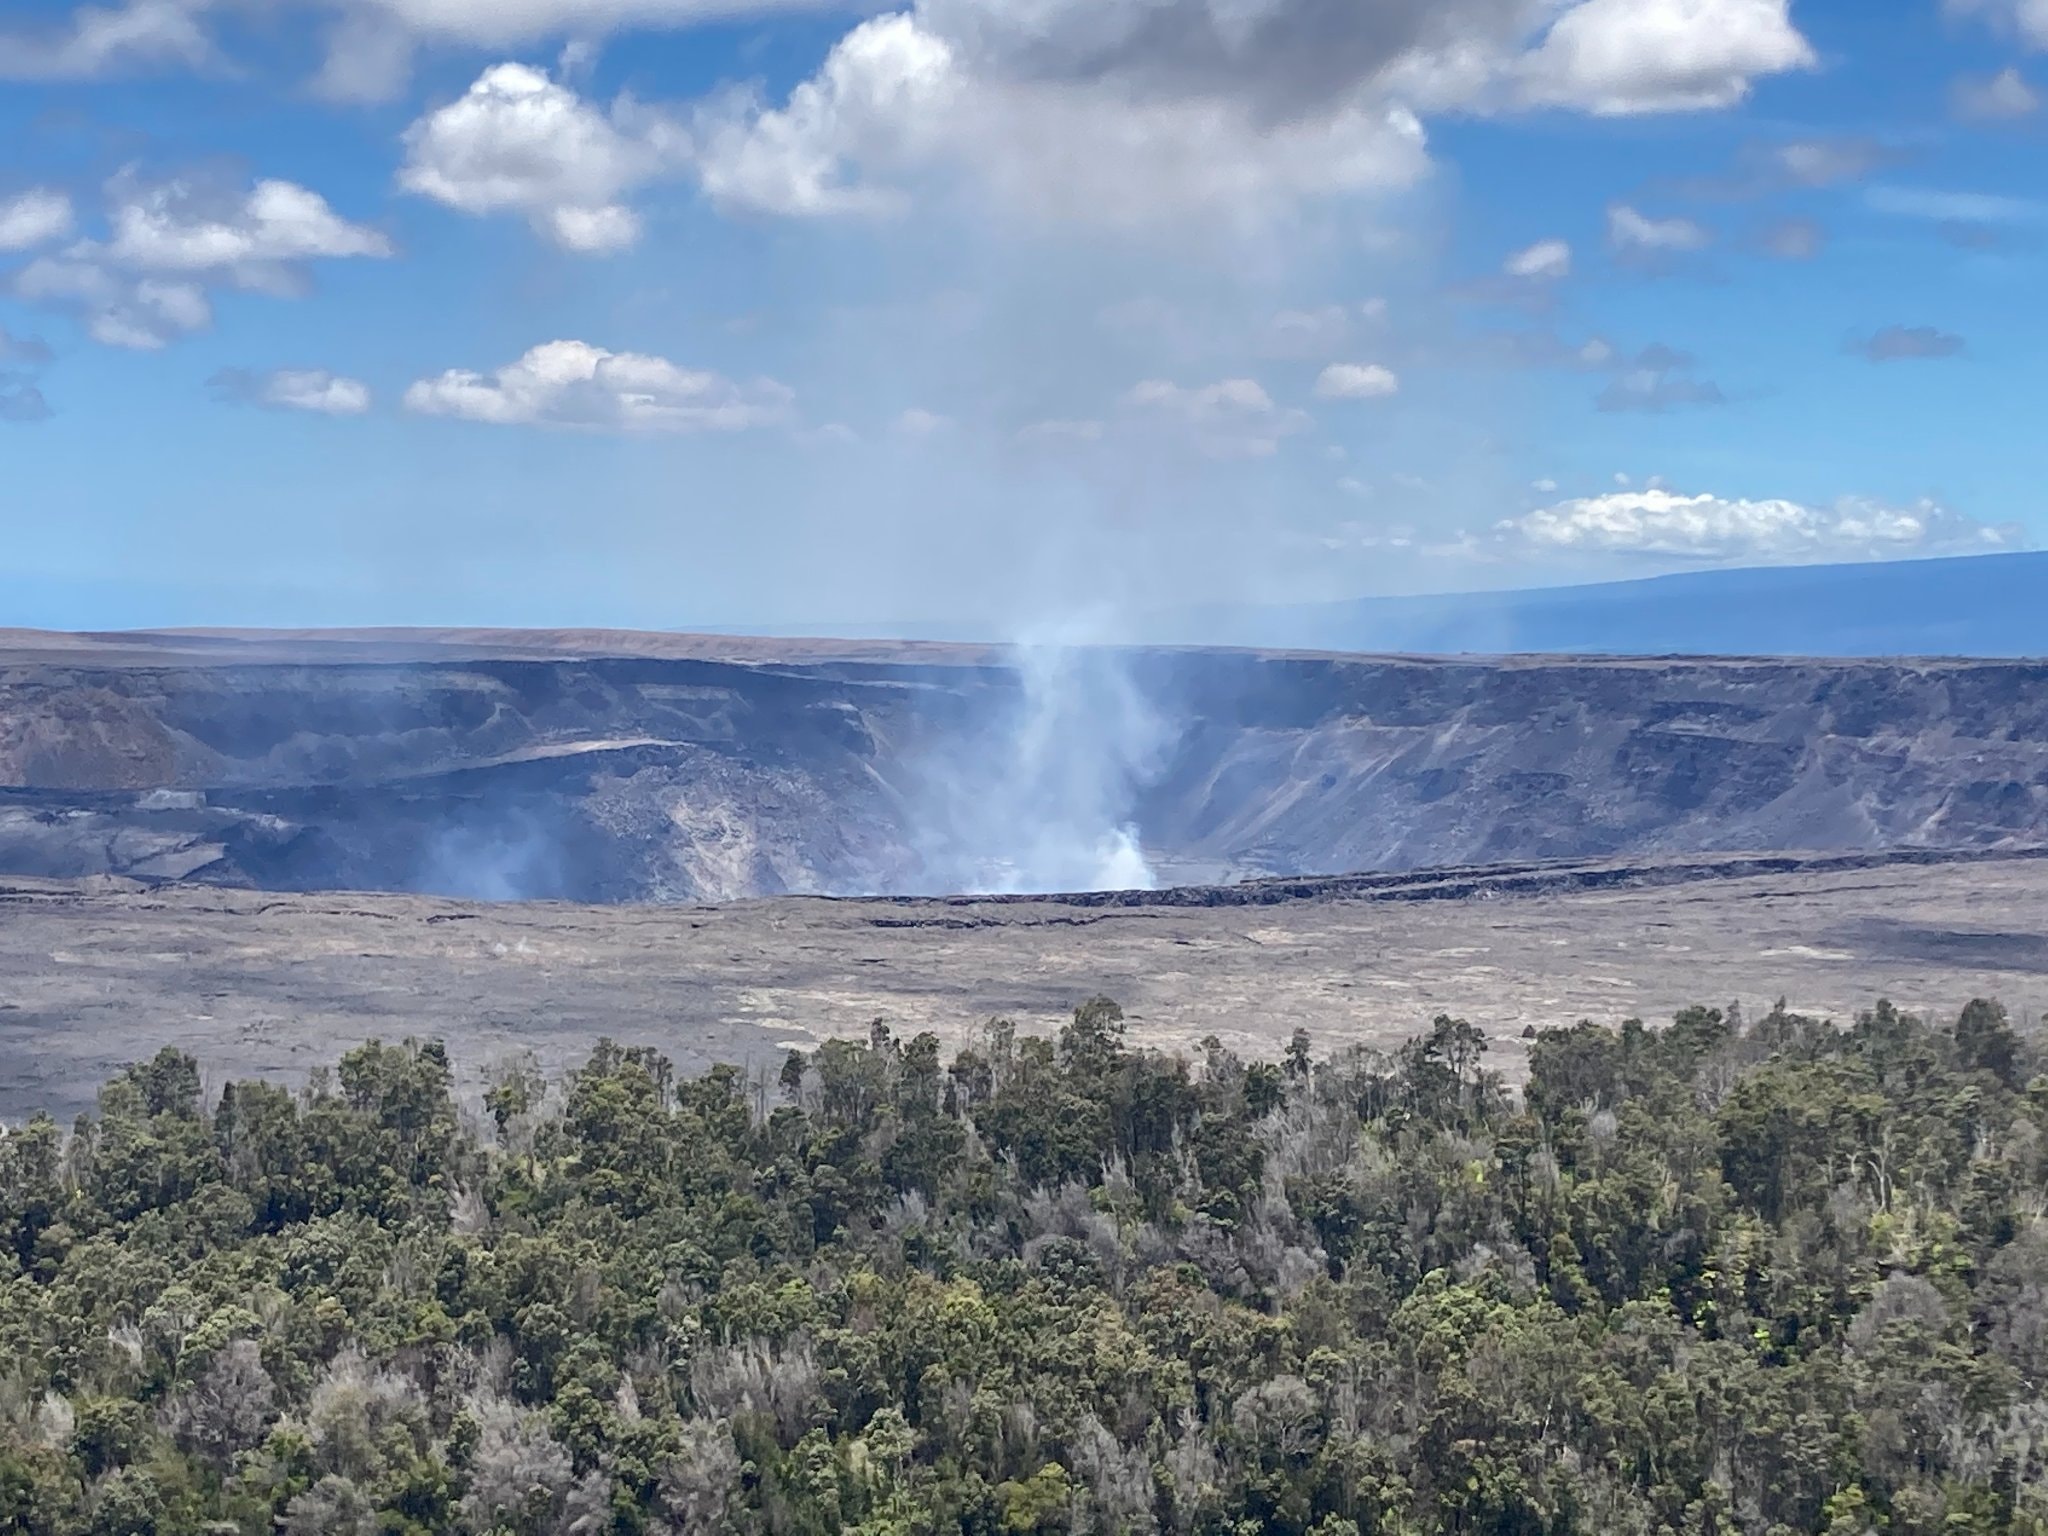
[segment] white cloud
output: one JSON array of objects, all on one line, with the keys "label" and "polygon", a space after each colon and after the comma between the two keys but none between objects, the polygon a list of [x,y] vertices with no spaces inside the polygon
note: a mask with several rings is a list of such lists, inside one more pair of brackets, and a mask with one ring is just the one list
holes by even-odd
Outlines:
[{"label": "white cloud", "polygon": [[[394,254],[390,240],[378,231],[341,218],[320,195],[287,180],[262,180],[243,196],[220,197],[184,180],[147,184],[125,176],[115,181],[108,221],[111,237],[100,253],[114,264],[141,270],[189,272],[225,271],[243,275],[311,259],[382,258]],[[269,279],[259,275],[249,286],[269,286]]]},{"label": "white cloud", "polygon": [[1607,230],[1610,247],[1623,256],[1659,258],[1700,251],[1711,243],[1711,234],[1694,220],[1676,216],[1666,219],[1652,218],[1625,204],[1617,203],[1608,207]]},{"label": "white cloud", "polygon": [[317,370],[280,370],[269,375],[262,394],[265,402],[284,408],[336,415],[360,415],[370,408],[372,398],[368,387],[360,381]]},{"label": "white cloud", "polygon": [[410,78],[417,40],[411,30],[381,7],[359,6],[338,16],[328,30],[324,61],[310,84],[314,94],[330,101],[376,103],[396,98]]},{"label": "white cloud", "polygon": [[338,416],[364,415],[372,405],[372,392],[362,381],[317,369],[283,369],[260,373],[226,369],[210,381],[216,393],[223,399],[275,408]]},{"label": "white cloud", "polygon": [[1533,281],[1555,281],[1568,277],[1572,269],[1572,248],[1565,240],[1547,238],[1511,255],[1504,264],[1503,271],[1510,278]]},{"label": "white cloud", "polygon": [[74,211],[70,196],[60,191],[38,187],[0,201],[0,251],[22,251],[67,236],[74,225]]},{"label": "white cloud", "polygon": [[903,194],[887,178],[923,169],[966,146],[947,143],[949,121],[966,134],[964,82],[951,50],[908,15],[888,15],[858,26],[834,47],[816,76],[796,86],[784,108],[770,109],[745,93],[730,93],[698,116],[699,170],[705,191],[721,206],[791,216],[881,212],[900,206]]},{"label": "white cloud", "polygon": [[1141,94],[1114,80],[1006,76],[922,23],[922,13],[883,16],[859,25],[836,46],[817,75],[795,88],[784,107],[770,108],[745,95],[731,95],[703,111],[695,125],[703,188],[721,206],[789,216],[887,212],[902,206],[913,183],[932,177],[962,177],[1006,208],[1040,220],[1128,227],[1197,213],[1251,224],[1308,199],[1407,186],[1423,176],[1428,165],[1421,125],[1406,109],[1381,102],[1348,102],[1323,111],[1268,118],[1234,95]]},{"label": "white cloud", "polygon": [[114,269],[94,259],[68,255],[37,258],[13,278],[13,292],[28,302],[77,311],[91,338],[105,345],[155,351],[181,336],[206,329],[212,322],[212,307],[204,289],[196,283],[135,276]]},{"label": "white cloud", "polygon": [[1781,0],[1588,0],[1563,8],[1520,0],[1388,0],[1338,5],[1310,0],[917,0],[910,9],[860,23],[780,107],[732,94],[697,123],[704,187],[723,206],[784,214],[871,212],[899,207],[920,178],[951,175],[1037,217],[1131,226],[1192,213],[1252,225],[1307,202],[1408,186],[1429,168],[1419,111],[1508,109],[1529,102],[1601,112],[1644,112],[1734,105],[1756,77],[1813,63]]},{"label": "white cloud", "polygon": [[1525,99],[1534,104],[1572,107],[1602,116],[1722,108],[1738,104],[1749,95],[1754,79],[1814,67],[1817,55],[1789,18],[1790,0],[1585,0],[1559,17],[1538,49],[1520,65]]},{"label": "white cloud", "polygon": [[734,432],[787,421],[794,396],[785,386],[767,378],[741,384],[710,371],[686,369],[658,356],[613,352],[576,340],[559,340],[534,347],[516,361],[487,375],[455,369],[411,385],[403,399],[407,410],[500,425],[539,425],[634,433]]},{"label": "white cloud", "polygon": [[930,437],[943,431],[952,424],[949,418],[919,407],[910,407],[901,412],[891,426],[897,435],[908,438],[917,439]]},{"label": "white cloud", "polygon": [[1765,160],[1781,181],[1800,187],[1820,189],[1841,182],[1862,179],[1894,157],[1884,146],[1867,139],[1845,138],[1797,140],[1770,147]]},{"label": "white cloud", "polygon": [[524,214],[537,231],[567,249],[589,253],[612,252],[634,243],[640,220],[623,196],[685,158],[687,136],[663,117],[623,98],[606,114],[534,68],[510,63],[487,68],[460,98],[415,122],[403,136],[408,156],[398,176],[402,188],[474,215],[508,211]]},{"label": "white cloud", "polygon": [[[706,193],[726,208],[795,216],[889,210],[931,181],[957,184],[1038,219],[1133,227],[1192,215],[1256,227],[1312,202],[1409,187],[1430,168],[1419,113],[1508,111],[1531,103],[1607,113],[1691,109],[1740,101],[1754,76],[1802,66],[1812,55],[1775,0],[924,0],[870,16],[845,33],[818,71],[777,104],[729,90],[696,115],[694,156]],[[538,71],[510,64],[520,98],[459,102],[420,125],[407,185],[467,210],[516,209],[574,248],[611,248],[630,240],[636,222],[623,194],[649,178],[641,133],[568,94],[542,102]],[[314,86],[329,97],[375,100],[397,91],[422,43],[505,50],[772,11],[846,9],[842,0],[298,0],[330,17],[327,59]],[[124,12],[79,11],[77,23],[118,14],[136,39],[111,51],[150,48],[166,59],[211,57],[194,14],[219,0],[133,0]],[[548,105],[566,142],[501,119]]]},{"label": "white cloud", "polygon": [[153,68],[173,67],[196,68],[214,63],[217,56],[194,14],[206,0],[132,0],[124,6],[81,6],[61,25],[0,31],[0,78],[18,80],[83,80]]},{"label": "white cloud", "polygon": [[2041,93],[2015,68],[2009,67],[1989,77],[1964,76],[1957,79],[1951,88],[1951,104],[1957,116],[1973,121],[2013,121],[2029,117],[2041,109]]},{"label": "white cloud", "polygon": [[2048,49],[2048,0],[1944,0],[1945,9],[1958,16],[1981,16],[1998,29],[2015,35],[2035,48]]},{"label": "white cloud", "polygon": [[1391,370],[1380,364],[1337,363],[1325,368],[1316,381],[1315,392],[1319,398],[1350,400],[1384,399],[1397,394],[1400,386],[1398,376]]},{"label": "white cloud", "polygon": [[1900,507],[1852,497],[1821,507],[1783,499],[1755,500],[1706,494],[1684,495],[1654,483],[1648,487],[1560,501],[1495,525],[1494,539],[1509,550],[1548,555],[1634,555],[1729,564],[1901,558],[1943,553],[2020,547],[2024,541],[2016,525],[1985,526],[1928,500]]},{"label": "white cloud", "polygon": [[1154,421],[1190,435],[1202,453],[1219,458],[1262,458],[1274,455],[1282,439],[1306,429],[1308,418],[1302,411],[1279,407],[1257,381],[1237,377],[1201,387],[1185,387],[1169,381],[1151,380],[1139,384],[1126,395],[1126,404],[1144,420]]},{"label": "white cloud", "polygon": [[13,291],[25,300],[77,311],[92,338],[108,345],[151,350],[212,324],[209,287],[228,287],[290,297],[305,286],[303,265],[312,260],[389,257],[394,248],[382,233],[342,218],[319,195],[286,180],[264,180],[243,194],[179,179],[150,184],[125,171],[107,184],[107,239],[82,241],[34,260],[13,278]]},{"label": "white cloud", "polygon": [[[1813,54],[1787,17],[1787,0],[1273,0],[910,0],[905,10],[857,25],[820,72],[777,108],[735,94],[706,119],[705,183],[725,206],[783,213],[839,212],[888,204],[906,177],[948,172],[1035,212],[1132,225],[1163,212],[1232,211],[1247,223],[1297,202],[1411,183],[1427,166],[1414,112],[1507,110],[1531,104],[1607,113],[1698,109],[1741,101],[1754,77],[1809,65]],[[330,18],[316,92],[340,100],[382,100],[397,94],[422,44],[505,51],[777,12],[852,10],[842,0],[298,0]],[[200,20],[223,0],[132,0],[77,9],[63,25],[0,35],[0,74],[86,77],[135,67],[215,65],[220,59]],[[623,240],[619,203],[563,204],[570,239]]]}]

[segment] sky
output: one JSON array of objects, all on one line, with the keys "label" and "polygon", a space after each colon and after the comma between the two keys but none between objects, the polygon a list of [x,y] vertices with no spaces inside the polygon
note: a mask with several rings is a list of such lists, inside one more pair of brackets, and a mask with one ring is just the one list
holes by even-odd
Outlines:
[{"label": "sky", "polygon": [[16,0],[0,24],[0,627],[420,623],[782,629],[949,626],[1018,635],[1182,607],[1537,586],[1692,569],[1990,553],[2048,542],[2041,358],[2048,355],[2048,0],[915,0],[907,9],[750,0]]}]

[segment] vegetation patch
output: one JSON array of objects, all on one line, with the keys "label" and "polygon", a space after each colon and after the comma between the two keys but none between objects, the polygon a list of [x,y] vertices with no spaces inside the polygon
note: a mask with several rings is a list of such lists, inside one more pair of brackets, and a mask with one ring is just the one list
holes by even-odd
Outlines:
[{"label": "vegetation patch", "polygon": [[605,1044],[561,1084],[516,1061],[497,1070],[480,1107],[458,1105],[440,1044],[363,1045],[298,1094],[258,1081],[204,1095],[197,1063],[172,1050],[120,1074],[68,1134],[46,1117],[0,1135],[0,1530],[43,1536],[710,1533],[1137,1532],[1537,1536],[2048,1533],[2048,1087],[2037,1046],[1983,1001],[1944,1027],[1881,1006],[1845,1029],[1780,1010],[1754,1021],[1699,1008],[1661,1029],[1584,1025],[1539,1036],[1519,1098],[1486,1069],[1483,1033],[1449,1017],[1399,1051],[1318,1059],[1300,1032],[1280,1062],[1243,1062],[1212,1042],[1198,1061],[1127,1049],[1119,1009],[1098,999],[1053,1039],[1021,1038],[1000,1020],[949,1062],[931,1035],[794,1052],[772,1082],[725,1067],[683,1080],[657,1052]]}]

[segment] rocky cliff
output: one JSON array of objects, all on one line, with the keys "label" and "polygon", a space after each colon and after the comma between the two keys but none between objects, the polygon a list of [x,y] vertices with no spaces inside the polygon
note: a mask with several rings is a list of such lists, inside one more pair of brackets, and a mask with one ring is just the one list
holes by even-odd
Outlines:
[{"label": "rocky cliff", "polygon": [[0,647],[0,873],[65,876],[106,873],[280,889],[366,889],[585,900],[713,900],[785,892],[912,892],[964,883],[963,841],[1026,837],[1033,817],[1131,826],[1161,879],[1211,879],[1644,853],[2014,846],[2048,841],[2048,664],[1939,661],[1420,659],[1184,650],[1096,654],[1074,700],[1043,696],[1076,683],[977,649],[602,637],[434,636],[395,638],[19,637]]}]

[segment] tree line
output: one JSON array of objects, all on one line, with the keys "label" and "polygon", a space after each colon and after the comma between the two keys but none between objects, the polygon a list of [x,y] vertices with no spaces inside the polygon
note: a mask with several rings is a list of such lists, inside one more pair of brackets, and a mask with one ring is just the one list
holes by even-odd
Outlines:
[{"label": "tree line", "polygon": [[425,1536],[822,1536],[826,1533],[1197,1533],[1202,1536],[2048,1535],[2048,1083],[2039,1046],[1986,1001],[1936,1023],[1881,1005],[1844,1028],[1788,1011],[1688,1010],[1665,1027],[1583,1025],[1534,1037],[1522,1092],[1488,1068],[1484,1032],[1447,1017],[1397,1051],[1317,1055],[1299,1031],[1278,1061],[1243,1061],[1211,1039],[1195,1059],[1130,1048],[1117,1006],[1093,1000],[1051,1039],[996,1021],[949,1060],[933,1036],[829,1042],[758,1083],[730,1066],[682,1077],[659,1052],[607,1043],[558,1084],[515,1059],[467,1106],[439,1043],[364,1044],[298,1091],[249,1081],[206,1096],[196,1062],[173,1049],[118,1074],[68,1133],[46,1116],[0,1134],[0,1529],[32,1536]]}]

